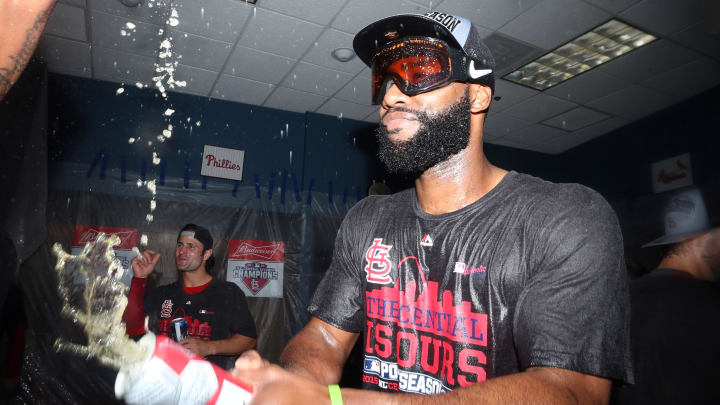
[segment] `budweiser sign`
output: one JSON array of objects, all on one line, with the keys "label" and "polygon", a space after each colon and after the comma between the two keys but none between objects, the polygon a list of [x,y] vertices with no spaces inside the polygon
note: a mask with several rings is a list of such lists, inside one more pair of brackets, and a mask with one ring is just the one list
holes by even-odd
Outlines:
[{"label": "budweiser sign", "polygon": [[228,248],[227,281],[234,282],[242,289],[246,296],[254,297],[283,298],[284,248],[284,242],[252,240],[230,240]]},{"label": "budweiser sign", "polygon": [[207,176],[231,179],[236,180],[242,180],[242,176],[244,157],[244,151],[213,146],[205,144],[204,148],[201,175]]},{"label": "budweiser sign", "polygon": [[95,226],[76,225],[72,245],[74,247],[83,247],[90,242],[94,242],[101,233],[103,233],[109,236],[114,235],[118,236],[121,242],[113,248],[118,249],[130,249],[137,245],[137,241],[138,233],[136,229],[130,228],[122,228]]},{"label": "budweiser sign", "polygon": [[284,242],[275,242],[248,240],[232,240],[231,245],[230,254],[229,258],[237,260],[253,260],[276,261],[284,261]]}]

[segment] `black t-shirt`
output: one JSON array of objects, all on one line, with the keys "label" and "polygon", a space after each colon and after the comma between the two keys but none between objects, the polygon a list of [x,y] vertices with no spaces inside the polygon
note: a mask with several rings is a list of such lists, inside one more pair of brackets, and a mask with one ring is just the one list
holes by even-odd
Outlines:
[{"label": "black t-shirt", "polygon": [[661,269],[631,282],[632,326],[632,348],[636,384],[614,387],[612,404],[720,404],[720,287],[715,283],[672,275],[668,269]]},{"label": "black t-shirt", "polygon": [[[253,338],[257,337],[255,324],[249,311],[245,296],[241,289],[233,283],[213,278],[210,284],[202,291],[196,294],[189,294],[184,291],[180,280],[165,286],[159,287],[147,293],[144,302],[145,312],[149,317],[149,329],[159,335],[171,336],[171,321],[176,318],[185,318],[188,323],[188,335],[206,340],[218,340],[228,338],[235,334],[239,334]],[[212,355],[205,358],[224,369],[232,368],[237,356]]]},{"label": "black t-shirt", "polygon": [[369,196],[350,210],[338,232],[332,264],[307,309],[316,317],[347,332],[363,332],[364,350],[363,384],[365,388],[431,394],[517,372],[533,366],[551,366],[619,380],[631,380],[627,310],[627,288],[621,236],[615,215],[607,203],[596,193],[584,186],[555,184],[530,176],[510,171],[498,185],[478,201],[453,213],[430,215],[419,209],[414,188],[389,196]]}]

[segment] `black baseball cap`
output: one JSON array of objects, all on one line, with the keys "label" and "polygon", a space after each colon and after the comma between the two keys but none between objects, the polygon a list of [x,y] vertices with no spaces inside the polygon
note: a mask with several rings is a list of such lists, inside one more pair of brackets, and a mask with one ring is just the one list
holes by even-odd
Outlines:
[{"label": "black baseball cap", "polygon": [[184,235],[195,239],[202,243],[203,247],[203,250],[212,249],[213,247],[213,239],[209,231],[205,228],[201,226],[194,224],[190,223],[185,225],[181,230],[178,235],[177,240],[179,241],[180,236]]},{"label": "black baseball cap", "polygon": [[[355,37],[353,43],[354,51],[365,64],[371,67],[373,57],[387,45],[405,37],[428,37],[442,40],[451,47],[461,51],[469,60],[468,82],[479,83],[488,86],[494,93],[495,81],[494,73],[495,67],[495,61],[489,49],[483,42],[475,26],[466,18],[436,11],[432,11],[425,14],[402,14],[381,19],[363,28]],[[483,72],[476,75],[473,72]]]}]

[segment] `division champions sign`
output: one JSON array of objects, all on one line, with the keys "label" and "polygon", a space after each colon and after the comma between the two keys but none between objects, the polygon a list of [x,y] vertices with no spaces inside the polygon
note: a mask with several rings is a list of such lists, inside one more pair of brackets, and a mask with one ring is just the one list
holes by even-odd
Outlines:
[{"label": "division champions sign", "polygon": [[284,242],[249,240],[230,240],[228,251],[227,281],[233,282],[240,286],[247,297],[283,298],[284,246]]}]

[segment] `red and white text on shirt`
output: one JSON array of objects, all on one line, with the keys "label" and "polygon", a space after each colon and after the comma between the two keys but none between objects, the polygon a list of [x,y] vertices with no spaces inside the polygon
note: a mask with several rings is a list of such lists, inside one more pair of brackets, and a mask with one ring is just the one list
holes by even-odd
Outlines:
[{"label": "red and white text on shirt", "polygon": [[412,281],[407,284],[406,291],[400,291],[398,287],[384,287],[370,291],[366,291],[366,303],[367,317],[392,322],[404,328],[428,332],[454,341],[483,346],[487,346],[487,314],[477,313],[472,312],[470,301],[464,301],[458,306],[454,306],[452,292],[448,290],[443,291],[441,301],[437,300],[438,283],[431,281],[427,283],[427,287],[415,300],[416,283]]}]

